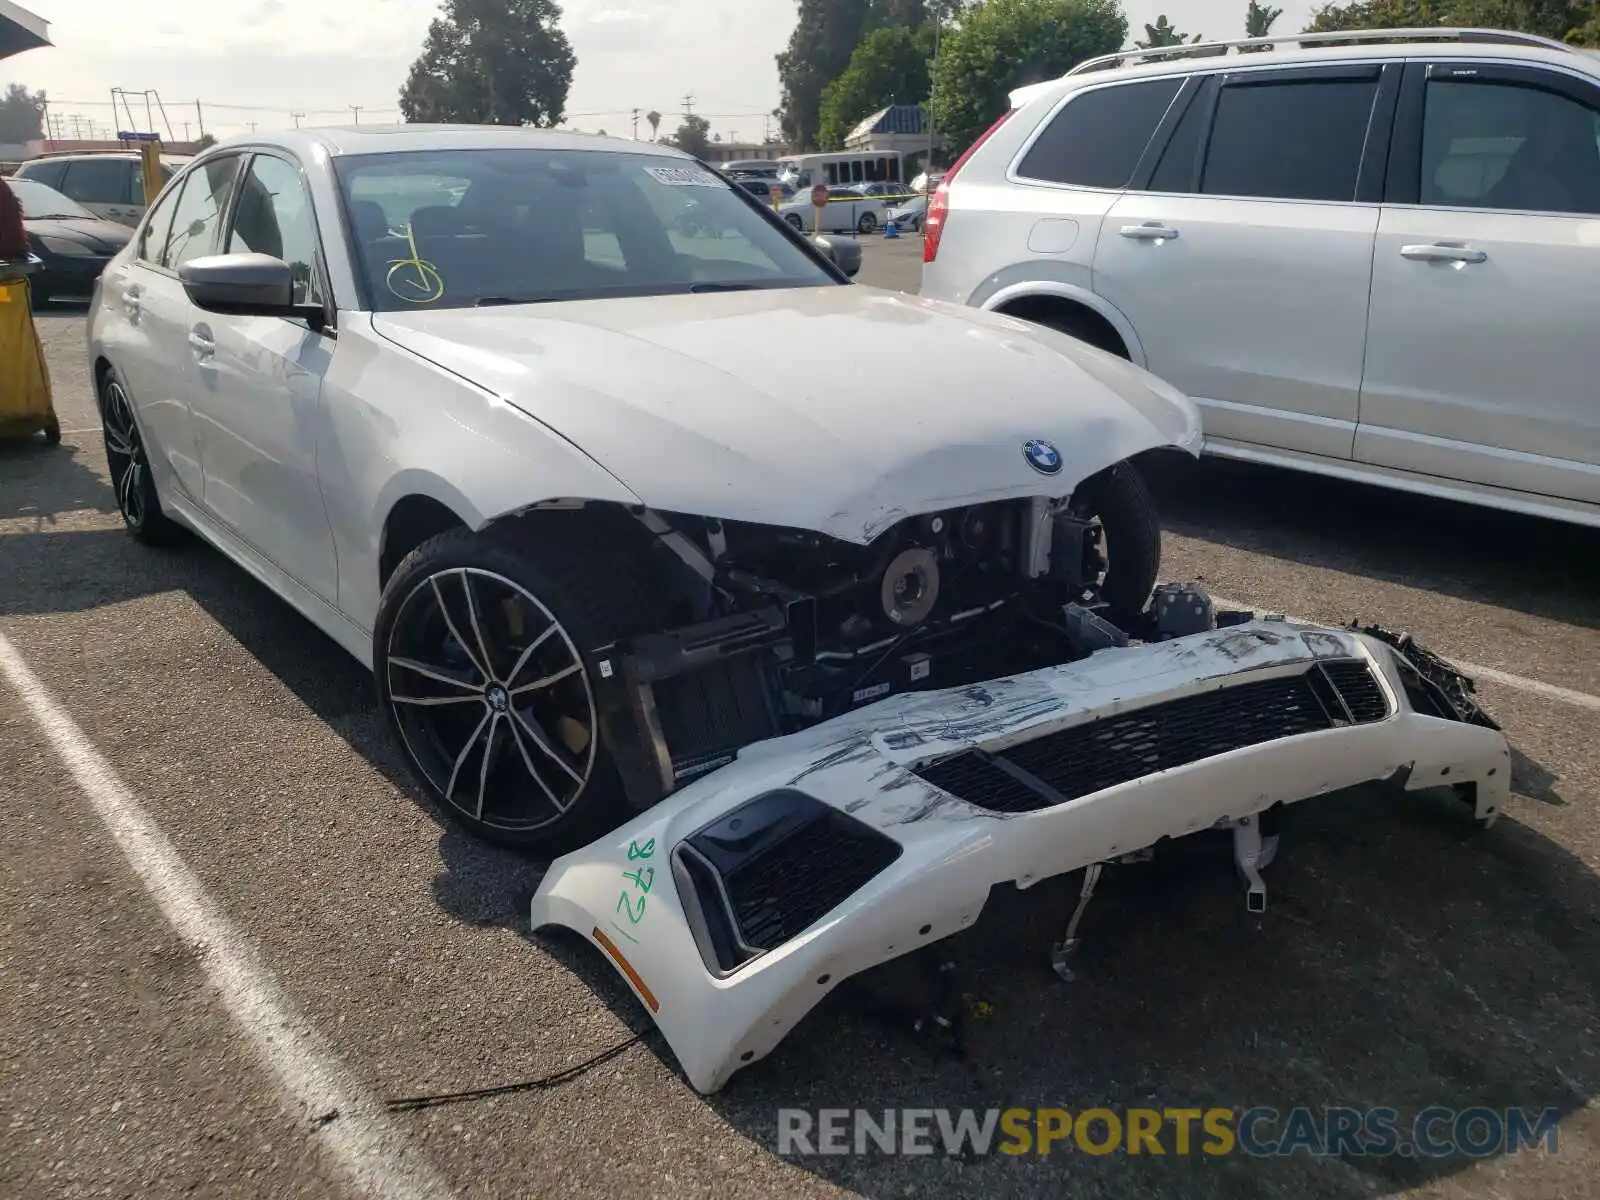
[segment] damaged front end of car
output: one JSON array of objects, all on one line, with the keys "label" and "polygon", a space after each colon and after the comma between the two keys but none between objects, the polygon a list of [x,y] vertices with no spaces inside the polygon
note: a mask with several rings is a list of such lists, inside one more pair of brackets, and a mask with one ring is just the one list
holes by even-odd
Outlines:
[{"label": "damaged front end of car", "polygon": [[[1485,825],[1495,819],[1509,794],[1510,756],[1504,736],[1476,704],[1470,680],[1410,640],[1375,627],[1336,629],[1216,611],[1198,587],[1159,587],[1147,610],[1118,626],[1092,596],[1060,605],[1044,651],[1020,637],[987,607],[989,635],[1018,650],[1014,674],[996,670],[995,642],[979,638],[987,676],[974,681],[947,667],[937,689],[917,691],[945,655],[891,641],[858,655],[827,690],[841,709],[785,724],[771,697],[800,695],[797,683],[839,632],[817,594],[789,586],[740,627],[636,642],[607,660],[612,674],[611,718],[639,738],[637,779],[651,805],[613,833],[552,863],[532,901],[532,925],[573,929],[607,955],[651,1014],[696,1090],[715,1093],[741,1068],[765,1056],[839,983],[976,923],[993,889],[1084,870],[1083,896],[1051,961],[1066,979],[1078,921],[1102,865],[1204,830],[1231,829],[1248,908],[1265,907],[1263,820],[1299,800],[1383,781],[1405,791],[1452,787]],[[745,645],[778,662],[784,687],[718,684],[693,691],[708,718],[750,717],[749,735],[708,758],[685,752],[696,729],[662,683],[737,666]],[[888,696],[856,683],[863,661],[895,666]],[[1095,538],[1068,522],[1069,561]],[[1040,612],[1022,604],[1023,620],[1037,625]]]}]

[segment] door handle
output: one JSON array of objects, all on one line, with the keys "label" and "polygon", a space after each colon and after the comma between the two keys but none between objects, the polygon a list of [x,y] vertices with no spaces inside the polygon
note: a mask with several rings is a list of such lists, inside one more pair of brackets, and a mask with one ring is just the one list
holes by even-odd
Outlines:
[{"label": "door handle", "polygon": [[1400,251],[1402,257],[1412,261],[1433,262],[1447,262],[1467,264],[1480,264],[1488,260],[1486,252],[1461,245],[1435,244],[1403,245]]},{"label": "door handle", "polygon": [[141,310],[140,301],[141,289],[136,285],[130,285],[123,293],[122,301],[125,311],[131,320],[137,320]]},{"label": "door handle", "polygon": [[1135,240],[1160,241],[1176,239],[1179,235],[1179,230],[1151,222],[1138,225],[1129,225],[1121,227],[1120,232],[1121,236]]},{"label": "door handle", "polygon": [[208,328],[204,326],[196,326],[188,334],[188,342],[197,359],[204,365],[208,363],[214,355],[216,349],[214,340]]}]

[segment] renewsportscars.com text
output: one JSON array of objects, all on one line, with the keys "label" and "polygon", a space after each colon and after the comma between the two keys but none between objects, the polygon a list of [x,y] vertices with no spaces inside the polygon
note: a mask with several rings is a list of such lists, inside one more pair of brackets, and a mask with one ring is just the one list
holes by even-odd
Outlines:
[{"label": "renewsportscars.com text", "polygon": [[911,1155],[1048,1155],[1054,1152],[1090,1154],[1248,1156],[1431,1157],[1490,1157],[1540,1147],[1552,1155],[1557,1151],[1558,1110],[1429,1107],[1407,1120],[1395,1108],[1266,1108],[1092,1108],[1075,1113],[1062,1109],[865,1109],[778,1110],[777,1152],[785,1156],[890,1154]]}]

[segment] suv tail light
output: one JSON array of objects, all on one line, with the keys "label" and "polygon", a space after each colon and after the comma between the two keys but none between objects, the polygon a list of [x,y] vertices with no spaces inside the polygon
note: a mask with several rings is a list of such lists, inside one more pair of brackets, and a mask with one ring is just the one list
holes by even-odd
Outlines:
[{"label": "suv tail light", "polygon": [[923,263],[931,263],[936,259],[944,222],[948,214],[948,187],[962,168],[973,155],[1017,110],[1012,108],[1003,114],[966,149],[944,175],[929,201],[924,220],[923,253]]}]

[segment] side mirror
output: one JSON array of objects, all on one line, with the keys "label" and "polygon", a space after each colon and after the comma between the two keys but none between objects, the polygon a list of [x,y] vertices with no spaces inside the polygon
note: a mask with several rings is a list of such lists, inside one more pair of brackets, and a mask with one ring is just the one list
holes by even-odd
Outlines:
[{"label": "side mirror", "polygon": [[813,239],[817,248],[824,254],[846,275],[853,278],[860,271],[862,260],[862,246],[856,239],[840,239],[818,236]]},{"label": "side mirror", "polygon": [[273,316],[309,319],[320,322],[324,312],[319,305],[294,304],[294,280],[291,266],[280,259],[257,253],[238,253],[199,257],[181,265],[177,273],[190,301],[205,311],[228,315]]}]

